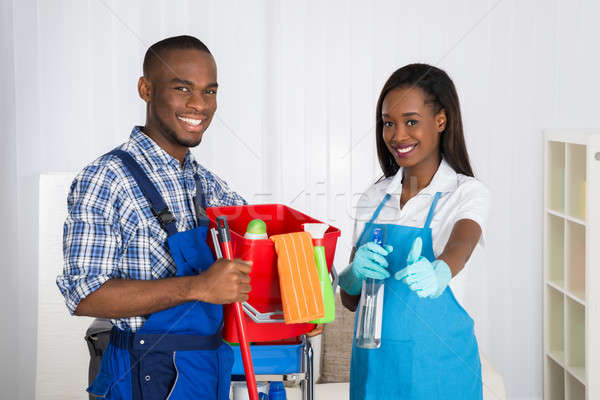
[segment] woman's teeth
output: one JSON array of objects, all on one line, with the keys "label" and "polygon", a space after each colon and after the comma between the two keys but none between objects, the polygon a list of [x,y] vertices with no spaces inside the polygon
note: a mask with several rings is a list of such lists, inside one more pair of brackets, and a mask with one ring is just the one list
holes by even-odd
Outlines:
[{"label": "woman's teeth", "polygon": [[189,124],[194,126],[198,126],[202,121],[203,120],[196,119],[186,118],[178,116],[178,120],[179,119]]},{"label": "woman's teeth", "polygon": [[397,151],[400,153],[407,153],[414,149],[416,146],[417,145],[413,145],[411,146],[400,148],[396,148],[396,152]]}]

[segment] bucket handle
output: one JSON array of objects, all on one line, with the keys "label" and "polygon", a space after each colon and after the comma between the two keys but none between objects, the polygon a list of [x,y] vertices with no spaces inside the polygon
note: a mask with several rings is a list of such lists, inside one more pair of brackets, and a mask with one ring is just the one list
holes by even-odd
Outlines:
[{"label": "bucket handle", "polygon": [[242,305],[243,310],[254,322],[259,323],[281,323],[285,322],[283,315],[283,311],[278,310],[278,311],[263,313],[260,312],[247,302],[243,302]]}]

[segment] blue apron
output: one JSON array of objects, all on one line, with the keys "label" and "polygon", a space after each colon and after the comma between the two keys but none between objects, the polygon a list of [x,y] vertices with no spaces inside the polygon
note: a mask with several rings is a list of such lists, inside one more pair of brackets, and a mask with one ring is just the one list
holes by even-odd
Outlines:
[{"label": "blue apron", "polygon": [[[233,351],[221,340],[222,322],[222,305],[193,301],[152,314],[137,332],[123,331],[113,326],[110,342],[103,355],[99,372],[95,380],[88,390],[91,394],[108,399],[204,399],[227,400],[229,396],[231,370],[233,363]],[[177,268],[177,276],[188,276],[195,275],[205,270],[214,262],[214,258],[206,242],[209,220],[199,214],[196,206],[198,223],[196,228],[183,232],[177,232],[174,218],[157,190],[132,156],[121,150],[114,150],[110,153],[120,158],[133,177],[152,208],[161,225],[168,235],[168,246]],[[196,176],[197,193],[193,204],[198,205],[198,198],[204,204],[201,185]]]},{"label": "blue apron", "polygon": [[351,365],[350,400],[366,399],[457,400],[482,400],[481,367],[472,319],[456,300],[449,286],[438,299],[421,298],[404,283],[392,277],[396,272],[406,267],[406,260],[415,239],[420,236],[423,242],[422,255],[431,261],[435,260],[432,244],[432,235],[430,225],[437,202],[441,194],[437,192],[431,205],[425,225],[421,228],[390,224],[374,224],[375,220],[390,196],[386,195],[365,227],[356,245],[358,247],[371,240],[373,228],[382,228],[384,234],[383,243],[393,246],[394,250],[387,258],[391,277],[385,281],[382,334],[381,345],[378,349],[362,349],[353,344]]}]

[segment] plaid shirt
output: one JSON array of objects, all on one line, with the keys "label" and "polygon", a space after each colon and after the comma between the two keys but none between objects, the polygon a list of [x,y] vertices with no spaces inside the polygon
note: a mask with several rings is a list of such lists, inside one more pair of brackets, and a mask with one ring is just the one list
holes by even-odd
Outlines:
[{"label": "plaid shirt", "polygon": [[[115,155],[103,155],[78,174],[71,186],[68,198],[68,215],[64,225],[63,242],[64,265],[63,274],[57,277],[57,284],[63,295],[68,309],[73,314],[80,301],[110,279],[128,279],[149,280],[176,276],[176,266],[169,252],[167,244],[167,234],[160,226],[147,201],[131,175]],[[197,191],[194,176],[198,176],[208,207],[246,204],[244,199],[230,189],[224,181],[201,166],[188,151],[182,168],[180,162],[168,154],[141,131],[141,127],[134,127],[129,140],[118,148],[131,154],[157,188],[175,218],[178,231],[193,229],[196,225],[196,218],[192,199]],[[147,318],[138,316],[111,320],[119,329],[135,331],[143,325]]]}]

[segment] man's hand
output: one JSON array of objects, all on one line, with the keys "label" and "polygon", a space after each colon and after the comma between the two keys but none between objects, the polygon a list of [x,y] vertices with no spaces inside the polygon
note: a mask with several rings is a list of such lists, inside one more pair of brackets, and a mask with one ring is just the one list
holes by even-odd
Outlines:
[{"label": "man's hand", "polygon": [[205,271],[198,275],[190,284],[190,297],[206,302],[216,304],[227,304],[246,301],[251,290],[249,273],[250,273],[252,263],[238,259],[229,260],[223,258],[218,260],[210,267]]}]

